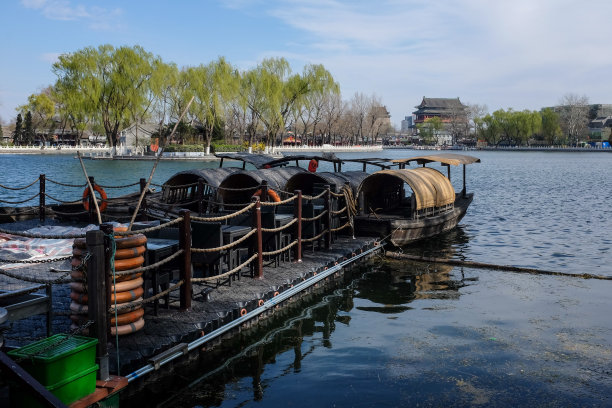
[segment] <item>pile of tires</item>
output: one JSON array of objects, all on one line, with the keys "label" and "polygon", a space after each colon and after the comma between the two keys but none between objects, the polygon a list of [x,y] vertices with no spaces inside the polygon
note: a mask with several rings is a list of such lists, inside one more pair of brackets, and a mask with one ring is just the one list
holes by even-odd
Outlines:
[{"label": "pile of tires", "polygon": [[[109,316],[111,331],[111,335],[124,335],[136,332],[144,327],[144,309],[142,304],[137,303],[143,299],[144,292],[142,272],[116,276],[111,279],[112,284],[111,289],[110,306],[118,306],[117,314],[113,313]],[[70,283],[71,293],[70,318],[72,322],[71,328],[77,328],[87,321],[88,304],[87,276],[79,268],[87,251],[85,238],[76,238],[73,245],[72,269],[71,276],[75,281]],[[141,267],[144,263],[144,258],[146,246],[146,237],[142,234],[127,236],[115,236],[116,249],[114,256],[114,271],[119,272],[127,271]],[[133,302],[137,302],[134,306],[127,308],[121,306]]]}]

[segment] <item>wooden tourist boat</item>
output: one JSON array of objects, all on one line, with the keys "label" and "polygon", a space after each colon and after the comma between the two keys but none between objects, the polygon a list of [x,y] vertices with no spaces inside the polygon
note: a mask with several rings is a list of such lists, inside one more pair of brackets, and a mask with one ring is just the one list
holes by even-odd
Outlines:
[{"label": "wooden tourist boat", "polygon": [[[391,161],[398,165],[400,169],[386,169],[371,174],[362,181],[357,192],[359,213],[353,218],[356,235],[388,237],[390,242],[396,246],[402,246],[453,229],[463,217],[473,199],[473,193],[466,193],[465,176],[465,165],[480,162],[480,159],[470,156],[447,153]],[[456,166],[463,165],[463,189],[457,194],[450,181],[450,165]],[[435,169],[425,166],[425,164],[438,162],[447,167],[448,176]],[[404,167],[413,162],[424,166],[410,169]]]}]

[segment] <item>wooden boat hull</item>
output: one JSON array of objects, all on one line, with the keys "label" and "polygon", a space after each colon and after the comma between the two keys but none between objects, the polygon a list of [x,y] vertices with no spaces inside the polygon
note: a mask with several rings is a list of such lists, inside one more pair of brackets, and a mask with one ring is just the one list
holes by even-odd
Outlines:
[{"label": "wooden boat hull", "polygon": [[423,239],[428,238],[453,229],[460,221],[464,216],[469,206],[473,199],[473,195],[471,192],[464,197],[458,196],[453,209],[444,213],[435,216],[425,217],[418,219],[412,219],[398,215],[387,215],[383,214],[373,215],[360,215],[354,217],[355,229],[356,235],[364,236],[377,236],[388,239],[394,246],[403,246]]}]

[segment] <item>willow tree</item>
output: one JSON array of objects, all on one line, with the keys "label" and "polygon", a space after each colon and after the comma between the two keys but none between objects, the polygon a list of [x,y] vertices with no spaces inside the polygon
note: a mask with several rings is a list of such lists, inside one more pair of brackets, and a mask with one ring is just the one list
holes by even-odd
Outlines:
[{"label": "willow tree", "polygon": [[190,113],[194,117],[203,125],[206,147],[206,154],[210,154],[210,146],[214,128],[225,115],[226,106],[229,106],[229,102],[235,95],[239,87],[238,77],[234,68],[221,56],[217,61],[212,62],[207,65],[201,65],[187,70],[187,75],[189,86],[187,96],[194,96],[195,100],[190,109]]},{"label": "willow tree", "polygon": [[59,77],[55,86],[63,91],[58,95],[66,99],[59,102],[66,102],[67,108],[81,111],[91,116],[98,123],[103,126],[108,142],[111,146],[116,147],[120,131],[127,126],[130,120],[138,116],[147,106],[147,95],[156,64],[160,59],[147,52],[141,46],[115,48],[110,45],[102,45],[97,48],[88,47],[71,54],[62,55],[53,66],[53,72]]},{"label": "willow tree", "polygon": [[544,139],[549,145],[553,145],[559,142],[559,138],[562,133],[561,131],[559,115],[551,108],[546,108],[541,111],[542,125],[542,135]]}]

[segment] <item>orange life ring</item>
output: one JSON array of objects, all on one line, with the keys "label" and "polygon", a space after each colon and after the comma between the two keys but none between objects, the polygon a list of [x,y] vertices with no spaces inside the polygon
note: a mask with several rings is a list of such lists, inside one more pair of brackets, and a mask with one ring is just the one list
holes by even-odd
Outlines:
[{"label": "orange life ring", "polygon": [[[139,309],[122,314],[118,314],[116,321],[117,321],[117,325],[126,325],[134,322],[140,319],[144,314],[144,308],[137,308]],[[110,324],[115,326],[115,319],[114,315],[115,314],[111,315]]]},{"label": "orange life ring", "polygon": [[120,249],[116,250],[115,255],[115,260],[119,260],[133,258],[144,255],[146,249],[144,245],[143,245],[135,247]]},{"label": "orange life ring", "polygon": [[262,299],[261,298],[258,302],[258,306],[260,307],[264,305],[264,300]]},{"label": "orange life ring", "polygon": [[133,301],[140,297],[142,297],[144,293],[142,286],[132,290],[112,293],[111,294],[111,302],[114,303],[116,298],[116,303],[124,303]]},{"label": "orange life ring", "polygon": [[142,329],[144,326],[144,320],[145,319],[141,318],[135,322],[124,325],[115,326],[111,326],[111,335],[123,335],[130,334]]},{"label": "orange life ring", "polygon": [[119,282],[117,282],[114,286],[114,291],[117,292],[123,292],[135,289],[139,287],[142,287],[143,283],[143,281],[142,277],[139,277],[135,279]]},{"label": "orange life ring", "polygon": [[244,316],[248,313],[246,309],[244,308],[242,308],[240,312],[241,317],[242,316]]},{"label": "orange life ring", "polygon": [[[267,195],[271,198],[273,202],[279,202],[281,201],[280,197],[275,191],[271,189],[267,189]],[[259,189],[252,195],[257,196],[261,196],[263,190]]]},{"label": "orange life ring", "polygon": [[138,256],[133,258],[119,259],[115,258],[114,265],[115,271],[123,271],[138,268],[144,264],[144,257]]},{"label": "orange life ring", "polygon": [[[100,212],[103,212],[107,207],[107,195],[103,188],[96,184],[93,184],[93,189],[100,194],[101,198],[101,203],[99,207]],[[90,191],[89,187],[86,187],[83,193],[82,198],[82,204],[86,211],[89,211],[89,201]]]},{"label": "orange life ring", "polygon": [[[132,248],[146,245],[147,240],[146,236],[142,234],[135,234],[137,235],[125,236],[121,238],[116,238],[115,241],[117,250],[122,249]],[[73,254],[75,254],[76,248],[82,249],[86,249],[87,247],[85,238],[75,238],[73,245]]]},{"label": "orange life ring", "polygon": [[128,275],[117,276],[114,278],[116,283],[125,281],[137,279],[143,275],[142,271],[137,273],[133,273]]}]

